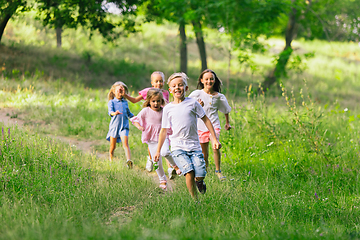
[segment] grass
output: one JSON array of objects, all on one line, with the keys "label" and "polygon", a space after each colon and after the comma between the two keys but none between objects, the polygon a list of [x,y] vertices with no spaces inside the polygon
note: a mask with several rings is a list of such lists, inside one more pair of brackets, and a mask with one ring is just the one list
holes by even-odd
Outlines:
[{"label": "grass", "polygon": [[[208,192],[200,197],[200,202],[194,202],[189,196],[183,178],[175,179],[175,192],[161,193],[152,179],[143,172],[147,152],[146,145],[140,142],[140,132],[131,125],[130,146],[135,164],[140,168],[131,172],[124,168],[124,155],[120,146],[116,151],[117,161],[112,164],[90,155],[86,155],[47,136],[58,135],[99,142],[95,150],[107,152],[109,144],[104,140],[109,122],[106,95],[113,81],[119,78],[129,84],[134,92],[148,85],[147,79],[152,69],[163,67],[168,76],[176,62],[170,53],[176,42],[174,27],[170,24],[159,26],[148,24],[148,30],[138,35],[138,43],[132,38],[126,39],[123,46],[105,46],[96,36],[90,41],[85,41],[85,34],[80,30],[64,33],[65,50],[61,51],[46,45],[52,41],[25,40],[26,36],[41,28],[34,21],[25,25],[20,21],[11,24],[12,33],[7,32],[7,47],[1,46],[8,55],[0,80],[0,108],[12,107],[16,117],[26,121],[31,128],[27,130],[1,125],[0,152],[0,239],[241,239],[350,239],[360,239],[359,156],[359,126],[360,118],[356,91],[360,89],[356,77],[359,72],[356,60],[349,61],[347,53],[359,51],[350,43],[335,43],[339,56],[330,51],[324,42],[294,42],[298,54],[316,49],[315,57],[307,61],[307,68],[301,74],[291,70],[282,90],[275,89],[266,96],[257,96],[253,90],[271,65],[271,53],[253,55],[260,68],[252,73],[248,67],[232,62],[230,88],[225,90],[233,110],[230,114],[232,131],[223,131],[220,140],[223,145],[222,169],[228,180],[220,183],[213,174],[214,166],[210,156],[210,170],[206,178]],[[212,43],[217,33],[208,31],[209,62],[226,80],[226,36],[218,43]],[[190,77],[196,80],[198,63],[192,37],[190,35]],[[49,30],[43,29],[39,39],[54,39]],[[282,47],[279,39],[270,39],[269,44],[274,49]],[[131,111],[136,114],[141,110],[141,104],[130,104]],[[85,51],[89,51],[91,66],[87,65]],[[102,76],[110,79],[91,81]],[[165,35],[170,41],[163,41]],[[71,39],[78,40],[69,44]],[[19,33],[26,28],[27,32]]]}]

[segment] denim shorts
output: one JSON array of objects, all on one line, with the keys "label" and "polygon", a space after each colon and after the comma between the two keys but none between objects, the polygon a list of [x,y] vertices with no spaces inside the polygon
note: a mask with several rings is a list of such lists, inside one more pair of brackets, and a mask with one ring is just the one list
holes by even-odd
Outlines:
[{"label": "denim shorts", "polygon": [[206,169],[204,157],[203,153],[200,151],[192,151],[174,150],[173,152],[172,150],[172,155],[176,164],[180,169],[184,175],[190,171],[194,171],[195,175],[195,177],[205,177],[206,175]]}]

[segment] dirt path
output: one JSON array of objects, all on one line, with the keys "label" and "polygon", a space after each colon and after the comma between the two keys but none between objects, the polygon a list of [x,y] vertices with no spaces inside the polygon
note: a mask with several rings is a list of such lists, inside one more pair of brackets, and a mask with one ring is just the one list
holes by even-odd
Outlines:
[{"label": "dirt path", "polygon": [[[69,143],[69,145],[74,146],[79,150],[80,150],[88,154],[95,154],[95,153],[92,148],[93,145],[97,144],[97,141],[80,141],[73,138],[62,136],[51,135],[47,135],[48,137],[57,139],[63,142]],[[24,127],[26,128],[25,124],[26,122],[16,117],[17,118],[14,118],[10,117],[15,115],[16,111],[15,109],[7,108],[1,108],[0,111],[0,122],[2,122],[7,126],[17,125],[22,128]],[[96,153],[97,157],[102,158],[106,158],[107,154],[103,153]]]},{"label": "dirt path", "polygon": [[[46,135],[50,138],[53,138],[69,144],[71,146],[87,154],[95,154],[100,159],[106,161],[108,158],[108,153],[103,153],[95,152],[91,147],[99,143],[96,141],[83,141],[68,137],[62,136],[50,135]],[[7,126],[11,126],[16,125],[21,128],[31,128],[25,125],[25,121],[18,118],[12,117],[12,116],[16,115],[16,109],[6,108],[0,108],[0,122],[4,123]],[[152,172],[148,173],[148,172],[135,166],[136,169],[142,171],[153,179],[155,183],[159,182],[156,172]],[[168,179],[168,191],[174,191],[174,182]]]}]

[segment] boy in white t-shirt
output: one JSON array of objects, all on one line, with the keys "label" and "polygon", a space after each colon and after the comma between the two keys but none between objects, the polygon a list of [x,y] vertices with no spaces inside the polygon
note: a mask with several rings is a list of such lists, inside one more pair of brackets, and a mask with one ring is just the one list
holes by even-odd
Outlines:
[{"label": "boy in white t-shirt", "polygon": [[[185,97],[185,94],[188,89],[187,82],[188,78],[185,73],[173,73],[168,80],[169,90],[173,95],[174,101],[165,106],[163,110],[162,127],[159,136],[157,151],[154,157],[155,163],[159,160],[161,148],[166,137],[167,130],[171,127],[173,134],[169,136],[171,144],[171,149],[173,157],[177,165],[185,176],[186,180],[186,184],[190,194],[194,199],[197,196],[195,188],[195,183],[200,193],[204,194],[206,191],[206,186],[203,180],[206,175],[206,169],[205,162],[200,143],[197,128],[197,118],[201,118],[211,134],[211,136],[216,136],[214,129],[210,121],[206,115],[201,105],[194,99]],[[214,149],[221,149],[221,144],[216,138],[212,137],[212,145]]]}]

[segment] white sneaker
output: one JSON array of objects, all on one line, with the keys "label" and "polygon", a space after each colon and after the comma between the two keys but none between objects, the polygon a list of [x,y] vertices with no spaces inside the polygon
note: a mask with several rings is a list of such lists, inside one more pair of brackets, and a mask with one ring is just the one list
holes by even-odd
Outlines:
[{"label": "white sneaker", "polygon": [[169,169],[168,167],[168,171],[169,179],[174,179],[176,175],[176,170],[175,169],[170,167]]},{"label": "white sneaker", "polygon": [[150,157],[151,156],[147,156],[147,161],[145,169],[149,172],[151,172],[153,169],[153,163]]}]

